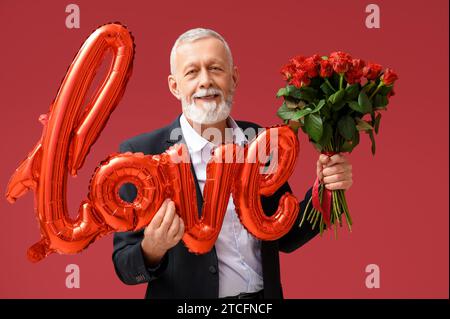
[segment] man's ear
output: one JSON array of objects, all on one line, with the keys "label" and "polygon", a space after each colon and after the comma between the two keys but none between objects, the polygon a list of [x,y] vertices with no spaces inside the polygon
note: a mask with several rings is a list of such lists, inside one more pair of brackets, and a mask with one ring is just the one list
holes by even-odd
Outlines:
[{"label": "man's ear", "polygon": [[236,88],[238,84],[239,80],[239,72],[237,66],[233,66],[233,70],[232,77],[234,83],[234,87]]},{"label": "man's ear", "polygon": [[179,100],[181,99],[181,96],[178,89],[177,82],[175,76],[171,74],[171,75],[168,76],[168,84],[170,92]]}]

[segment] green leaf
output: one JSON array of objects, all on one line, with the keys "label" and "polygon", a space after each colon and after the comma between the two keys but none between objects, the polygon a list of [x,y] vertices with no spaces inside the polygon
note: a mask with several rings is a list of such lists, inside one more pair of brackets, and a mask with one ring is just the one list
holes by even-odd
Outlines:
[{"label": "green leaf", "polygon": [[374,108],[383,108],[388,105],[389,101],[386,95],[376,94],[374,98]]},{"label": "green leaf", "polygon": [[349,101],[351,102],[348,102],[350,108],[360,113],[363,113],[364,115],[364,109],[359,105],[360,104],[354,101]]},{"label": "green leaf", "polygon": [[325,105],[321,108],[320,113],[321,116],[324,122],[326,119],[330,119],[331,115],[331,104],[327,103],[325,103]]},{"label": "green leaf", "polygon": [[297,111],[296,109],[292,109],[288,108],[285,102],[283,102],[282,106],[278,109],[277,114],[281,119],[286,120],[292,119],[292,118],[295,114]]},{"label": "green leaf", "polygon": [[333,132],[331,124],[327,122],[325,122],[323,126],[323,131],[322,136],[320,139],[319,144],[322,146],[326,146],[330,143]]},{"label": "green leaf", "polygon": [[326,103],[324,99],[322,99],[322,101],[321,99],[315,108],[312,113],[316,113],[319,112]]},{"label": "green leaf", "polygon": [[363,112],[362,112],[363,114],[368,113],[372,110],[372,103],[365,92],[363,91],[362,90],[359,94],[358,99],[358,103],[361,108],[362,108]]},{"label": "green leaf", "polygon": [[373,155],[375,155],[376,149],[375,139],[374,138],[373,131],[369,131],[368,133],[372,143],[371,150]]},{"label": "green leaf", "polygon": [[353,148],[351,141],[345,141],[340,148],[340,152],[351,152]]},{"label": "green leaf", "polygon": [[326,82],[324,82],[320,87],[323,92],[328,96],[332,95],[334,92]]},{"label": "green leaf", "polygon": [[305,87],[300,88],[301,91],[306,92],[313,95],[317,94],[317,90],[309,86],[305,86]]},{"label": "green leaf", "polygon": [[308,134],[311,138],[313,141],[318,142],[322,136],[323,132],[323,125],[321,117],[317,114],[310,114],[306,116],[305,117],[305,128]]},{"label": "green leaf", "polygon": [[335,104],[332,104],[332,107],[333,111],[338,111],[344,107],[346,103],[347,102],[343,100]]},{"label": "green leaf", "polygon": [[346,90],[342,89],[333,94],[329,97],[329,101],[333,104],[334,104],[338,103],[342,101],[345,95],[345,91]]},{"label": "green leaf", "polygon": [[302,95],[306,96],[305,97],[305,100],[311,102],[315,100],[318,93],[318,90],[311,87],[303,87],[302,89],[301,87]]},{"label": "green leaf", "polygon": [[357,125],[356,126],[357,130],[360,131],[368,131],[373,129],[373,127],[367,122],[359,118],[356,118]]},{"label": "green leaf", "polygon": [[379,88],[378,93],[385,96],[393,89],[393,85],[385,86],[384,84],[383,86]]},{"label": "green leaf", "polygon": [[341,152],[352,152],[355,147],[359,144],[360,138],[360,133],[357,131],[356,131],[351,140],[347,141],[344,142],[340,149]]},{"label": "green leaf", "polygon": [[287,96],[289,95],[289,91],[288,91],[287,87],[283,87],[285,88],[280,88],[277,93],[276,96],[278,98],[282,96]]},{"label": "green leaf", "polygon": [[353,118],[348,115],[345,115],[339,120],[337,124],[339,133],[344,139],[348,140],[352,139],[353,136],[356,131],[356,127]]},{"label": "green leaf", "polygon": [[357,83],[346,87],[345,90],[345,98],[347,101],[356,100],[357,96],[358,98],[359,90],[359,84]]},{"label": "green leaf", "polygon": [[289,96],[299,99],[304,100],[308,102],[312,102],[315,98],[317,94],[317,90],[314,89],[310,87],[306,87],[298,88],[292,85],[289,89]]},{"label": "green leaf", "polygon": [[381,115],[382,117],[381,113],[378,113],[375,119],[374,129],[376,134],[378,134],[379,127],[381,119]]},{"label": "green leaf", "polygon": [[372,104],[370,100],[368,99],[367,94],[363,91],[362,90],[359,94],[358,98],[358,102],[352,101],[348,102],[350,108],[358,112],[363,114],[367,114],[371,112],[372,110]]},{"label": "green leaf", "polygon": [[301,110],[297,110],[291,119],[296,120],[297,120],[306,115],[312,113],[313,110],[310,108],[308,107]]}]

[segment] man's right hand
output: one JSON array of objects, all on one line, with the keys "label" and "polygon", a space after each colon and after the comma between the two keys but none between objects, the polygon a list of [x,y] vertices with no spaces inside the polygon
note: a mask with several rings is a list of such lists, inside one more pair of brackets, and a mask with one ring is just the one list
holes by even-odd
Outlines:
[{"label": "man's right hand", "polygon": [[176,214],[176,210],[174,202],[169,199],[166,199],[157,212],[144,231],[144,237],[141,243],[141,246],[147,266],[152,267],[158,265],[167,250],[173,247],[180,241],[183,236],[185,228],[183,220]]}]

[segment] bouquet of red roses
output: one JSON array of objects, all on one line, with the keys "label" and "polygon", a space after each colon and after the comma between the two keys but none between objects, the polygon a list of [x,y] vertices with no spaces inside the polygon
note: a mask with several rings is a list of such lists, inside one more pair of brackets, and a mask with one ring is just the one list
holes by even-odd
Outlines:
[{"label": "bouquet of red roses", "polygon": [[[282,67],[281,72],[287,83],[286,87],[281,88],[277,93],[277,97],[284,97],[284,102],[278,110],[277,115],[295,130],[299,127],[308,135],[309,139],[320,152],[329,156],[342,152],[351,152],[359,143],[361,131],[369,135],[372,145],[372,153],[375,154],[375,140],[374,135],[378,133],[381,117],[381,111],[386,110],[390,97],[394,95],[394,83],[398,78],[395,72],[388,68],[384,70],[381,65],[373,63],[366,63],[362,60],[352,58],[349,54],[342,52],[334,52],[327,56],[314,55],[309,57],[299,56],[290,59],[289,63]],[[313,188],[313,195],[306,208],[300,227],[306,218],[315,227],[318,221],[321,234],[325,226],[330,227],[335,224],[335,234],[337,229],[337,225],[342,226],[342,215],[345,215],[346,221],[350,231],[352,223],[345,196],[344,190],[331,191],[326,189],[317,179]],[[312,210],[307,211],[312,202]]]}]

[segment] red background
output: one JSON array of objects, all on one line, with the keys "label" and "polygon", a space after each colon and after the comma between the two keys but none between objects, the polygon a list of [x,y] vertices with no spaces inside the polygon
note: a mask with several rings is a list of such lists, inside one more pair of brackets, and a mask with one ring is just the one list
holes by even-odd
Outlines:
[{"label": "red background", "polygon": [[[376,1],[381,10],[381,29],[367,29],[365,8],[371,1],[348,1],[344,4],[333,1],[224,1],[219,3],[207,1],[77,1],[81,12],[81,29],[66,29],[66,1],[1,1],[2,41],[0,52],[0,81],[3,148],[1,157],[0,193],[4,194],[9,177],[40,136],[42,127],[37,121],[39,114],[46,113],[73,58],[83,42],[96,27],[107,22],[118,21],[127,25],[135,37],[136,53],[133,74],[123,98],[93,149],[78,177],[69,179],[68,201],[72,216],[87,193],[88,181],[97,163],[116,150],[123,139],[169,124],[180,111],[180,104],[169,93],[166,80],[169,70],[169,52],[177,36],[189,28],[201,26],[217,30],[228,40],[241,75],[233,112],[233,118],[251,120],[267,127],[280,122],[275,113],[281,102],[274,97],[278,88],[284,85],[278,70],[292,54],[325,54],[340,49],[359,57],[393,67],[399,74],[395,95],[382,119],[376,156],[372,157],[367,135],[350,157],[354,171],[354,187],[347,193],[355,229],[351,234],[342,228],[336,241],[330,234],[315,239],[294,253],[281,256],[282,279],[286,298],[449,298],[448,115],[448,1]],[[36,265],[25,260],[26,249],[40,238],[33,206],[33,197],[31,193],[12,205],[0,199],[0,298],[143,298],[145,286],[125,286],[115,275],[111,259],[112,235],[101,239],[80,254],[67,256],[53,254]],[[314,179],[317,154],[302,134],[299,164],[289,182],[300,199]],[[365,267],[373,263],[380,267],[381,285],[380,289],[367,289]],[[80,289],[67,289],[65,267],[71,263],[80,265]]]}]

